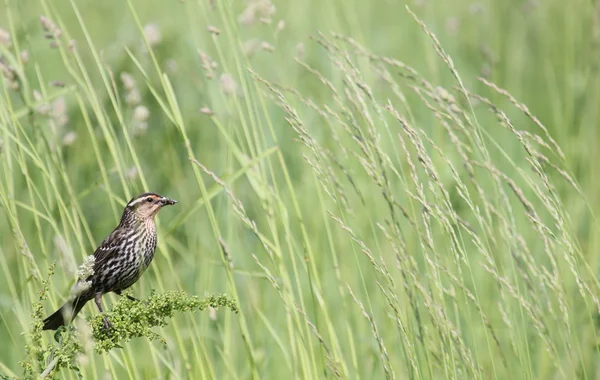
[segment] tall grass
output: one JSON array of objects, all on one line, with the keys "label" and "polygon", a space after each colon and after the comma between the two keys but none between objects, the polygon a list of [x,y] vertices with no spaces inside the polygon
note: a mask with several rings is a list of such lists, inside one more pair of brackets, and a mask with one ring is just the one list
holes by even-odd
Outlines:
[{"label": "tall grass", "polygon": [[[0,316],[0,373],[19,377],[32,323],[40,319],[39,291],[48,314],[65,301],[79,265],[118,221],[122,207],[135,194],[149,190],[176,198],[180,204],[159,216],[159,248],[153,265],[131,292],[142,298],[175,290],[202,296],[225,292],[240,306],[239,314],[218,310],[177,315],[157,331],[166,344],[139,338],[100,355],[85,318],[77,318],[77,341],[58,342],[81,350],[74,365],[83,378],[400,378],[596,378],[598,370],[597,314],[600,310],[594,191],[593,152],[583,155],[595,132],[597,91],[592,6],[569,7],[556,0],[537,5],[515,1],[456,5],[412,3],[407,7],[379,2],[273,4],[268,1],[115,2],[109,6],[71,1],[28,3],[6,1],[2,27],[10,37],[0,47],[3,82],[0,112],[0,233]],[[65,367],[54,374],[68,379],[76,374]],[[587,38],[556,56],[554,44],[565,47]],[[44,345],[54,344],[52,334],[42,334]],[[88,305],[81,314],[91,316],[98,312]],[[547,20],[562,20],[553,30]],[[55,274],[45,280],[53,262]]]}]

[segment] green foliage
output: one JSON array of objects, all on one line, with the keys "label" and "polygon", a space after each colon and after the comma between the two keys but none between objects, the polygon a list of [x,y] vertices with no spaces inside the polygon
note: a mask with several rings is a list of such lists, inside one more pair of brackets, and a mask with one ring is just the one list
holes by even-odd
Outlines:
[{"label": "green foliage", "polygon": [[[122,348],[121,344],[137,337],[145,337],[151,340],[160,340],[165,346],[167,341],[151,329],[168,325],[166,319],[173,317],[176,311],[185,312],[201,311],[210,308],[225,307],[236,313],[240,312],[236,303],[225,295],[214,295],[201,299],[196,296],[189,296],[183,291],[174,291],[157,294],[153,291],[146,300],[131,300],[124,296],[116,303],[111,311],[104,314],[99,314],[87,319],[91,324],[95,350],[100,354],[106,353],[115,347]],[[42,281],[42,288],[39,292],[39,299],[33,306],[31,329],[27,334],[28,342],[25,347],[26,359],[20,362],[23,372],[23,379],[51,378],[63,368],[72,370],[81,378],[78,360],[85,352],[80,335],[74,325],[62,326],[54,333],[55,344],[43,345],[43,307],[42,303],[48,296],[50,277],[54,272],[54,263],[49,269],[48,278]],[[110,330],[104,329],[103,320],[105,316],[112,322]]]},{"label": "green foliage", "polygon": [[53,263],[49,268],[48,278],[42,281],[42,288],[39,292],[39,297],[37,302],[33,306],[31,328],[27,334],[27,343],[25,347],[26,358],[19,363],[23,369],[23,379],[34,379],[51,377],[62,368],[74,370],[81,378],[77,364],[77,356],[83,353],[83,348],[76,330],[73,326],[61,327],[54,336],[57,344],[44,344],[42,339],[43,315],[43,303],[48,297],[50,278],[56,269]]},{"label": "green foliage", "polygon": [[44,346],[42,342],[43,312],[44,314],[43,302],[48,296],[50,277],[54,273],[55,265],[53,264],[49,269],[48,278],[42,281],[42,287],[39,291],[38,301],[33,306],[33,311],[31,315],[30,331],[27,334],[27,344],[25,345],[26,359],[20,362],[24,372],[24,378],[29,379],[35,378],[35,374],[39,374],[46,365],[45,354],[48,350]]},{"label": "green foliage", "polygon": [[[209,296],[202,300],[195,296],[189,296],[184,292],[176,292],[172,291],[160,294],[152,293],[146,300],[131,300],[123,296],[112,310],[104,314],[98,314],[89,320],[93,329],[93,337],[95,341],[95,347],[98,353],[105,353],[116,347],[121,347],[122,342],[127,342],[136,337],[146,337],[150,340],[158,340],[166,345],[166,340],[152,330],[152,327],[167,325],[166,318],[171,318],[176,311],[183,312],[203,310],[209,307],[216,309],[220,307],[225,307],[236,313],[239,311],[235,302],[225,295]],[[107,330],[102,323],[105,315],[113,326]]]}]

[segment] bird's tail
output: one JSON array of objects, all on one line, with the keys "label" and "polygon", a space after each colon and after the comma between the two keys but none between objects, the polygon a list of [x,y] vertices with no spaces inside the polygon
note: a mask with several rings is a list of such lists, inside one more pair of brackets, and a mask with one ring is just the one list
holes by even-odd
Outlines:
[{"label": "bird's tail", "polygon": [[67,324],[75,318],[75,317],[89,300],[84,298],[77,298],[67,302],[60,308],[55,312],[44,320],[43,330],[57,330],[59,327]]}]

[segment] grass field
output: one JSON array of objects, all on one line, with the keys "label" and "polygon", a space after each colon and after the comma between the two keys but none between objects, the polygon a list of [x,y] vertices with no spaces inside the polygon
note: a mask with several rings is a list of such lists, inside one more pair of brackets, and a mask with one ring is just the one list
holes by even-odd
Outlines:
[{"label": "grass field", "polygon": [[[600,206],[599,151],[600,131],[600,2],[589,0],[500,1],[386,0],[277,1],[259,0],[142,1],[4,0],[0,8],[0,343],[0,374],[7,376],[101,379],[391,378],[430,379],[599,379],[600,243],[596,214]],[[39,332],[39,321],[66,300],[80,264],[116,225],[129,198],[151,190],[180,201],[159,215],[159,246],[153,264],[131,291],[136,297],[183,304],[175,290],[201,298],[224,293],[238,305],[239,313],[223,308],[175,313],[166,326],[152,329],[165,341],[136,338],[102,354],[87,321],[99,322],[95,305],[86,306],[75,324],[56,342],[50,332]],[[118,315],[144,311],[111,294],[103,302]]]}]

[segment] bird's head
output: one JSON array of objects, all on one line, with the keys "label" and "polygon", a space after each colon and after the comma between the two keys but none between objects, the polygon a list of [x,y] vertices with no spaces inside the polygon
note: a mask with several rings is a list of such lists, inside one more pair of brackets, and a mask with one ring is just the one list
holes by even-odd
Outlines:
[{"label": "bird's head", "polygon": [[130,200],[125,208],[124,217],[128,214],[143,220],[153,219],[154,217],[162,207],[169,205],[173,205],[178,202],[176,201],[157,194],[149,192],[136,196]]}]

